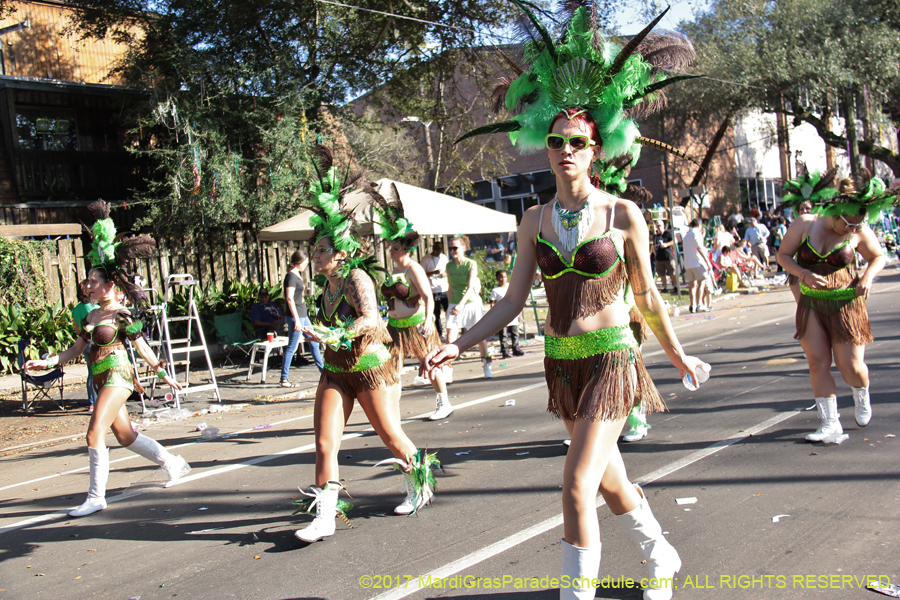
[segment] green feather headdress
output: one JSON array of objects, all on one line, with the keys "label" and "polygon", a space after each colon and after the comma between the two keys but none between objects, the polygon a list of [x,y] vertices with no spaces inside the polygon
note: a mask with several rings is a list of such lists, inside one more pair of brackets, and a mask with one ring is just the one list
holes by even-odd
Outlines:
[{"label": "green feather headdress", "polygon": [[808,201],[813,204],[819,203],[832,198],[837,195],[837,190],[832,186],[837,169],[831,168],[823,174],[819,172],[801,174],[795,179],[784,184],[784,194],[781,200],[782,203],[792,207],[798,206],[804,202]]},{"label": "green feather headdress", "polygon": [[630,154],[625,154],[609,161],[594,163],[601,183],[600,189],[610,194],[636,203],[641,205],[652,200],[652,195],[646,188],[628,181],[629,167],[633,167],[637,160]]},{"label": "green feather headdress", "polygon": [[819,203],[817,214],[824,217],[845,216],[858,216],[864,214],[868,223],[875,223],[883,211],[897,204],[900,196],[900,185],[887,190],[884,181],[877,177],[873,177],[865,168],[862,172],[856,186],[856,191],[845,193]]},{"label": "green feather headdress", "polygon": [[663,88],[669,84],[695,76],[665,77],[663,69],[684,70],[696,56],[693,47],[685,37],[672,33],[650,33],[653,28],[666,13],[664,12],[647,27],[622,46],[601,34],[596,23],[597,9],[592,1],[563,1],[559,21],[563,23],[561,40],[556,42],[523,0],[511,0],[525,13],[519,25],[523,43],[521,53],[529,69],[522,68],[504,54],[516,76],[503,79],[493,94],[494,108],[517,113],[512,119],[478,128],[462,136],[457,142],[479,134],[505,132],[524,154],[544,149],[544,139],[555,116],[565,109],[576,108],[586,110],[599,126],[605,157],[609,159],[628,153],[638,157],[641,143],[653,141],[641,138],[635,120],[661,110],[667,104]]},{"label": "green feather headdress", "polygon": [[149,258],[156,249],[156,242],[152,237],[145,235],[128,237],[125,233],[119,234],[110,215],[111,205],[107,202],[99,199],[86,206],[95,218],[95,224],[90,228],[84,227],[91,240],[91,248],[86,255],[93,269],[99,268],[106,272],[107,280],[115,283],[135,305],[147,304],[148,300],[142,289],[131,281],[126,271],[130,263],[138,258]]},{"label": "green feather headdress", "polygon": [[[404,209],[398,199],[396,203],[390,202],[370,185],[366,185],[364,191],[371,197],[374,214],[373,222],[377,234],[389,243],[398,241],[415,243],[407,250],[412,251],[417,245],[419,237],[412,224],[405,216]],[[400,199],[394,184],[390,184],[394,191],[393,197]]]},{"label": "green feather headdress", "polygon": [[350,177],[349,164],[342,177],[340,171],[333,163],[333,156],[331,150],[321,143],[316,143],[316,154],[313,164],[317,176],[311,181],[309,202],[306,207],[314,213],[310,220],[310,224],[314,229],[314,243],[325,237],[330,238],[336,251],[342,251],[352,255],[361,248],[361,243],[354,228],[351,212],[342,208],[341,201],[359,177]]}]

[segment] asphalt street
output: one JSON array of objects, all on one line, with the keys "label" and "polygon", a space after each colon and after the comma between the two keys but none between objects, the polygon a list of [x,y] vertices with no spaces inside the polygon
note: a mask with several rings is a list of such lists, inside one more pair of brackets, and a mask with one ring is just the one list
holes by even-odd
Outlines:
[{"label": "asphalt street", "polygon": [[[298,487],[313,484],[314,444],[311,402],[299,401],[224,413],[216,425],[227,437],[201,442],[193,421],[156,426],[146,432],[189,460],[194,470],[172,489],[162,489],[155,466],[108,441],[112,448],[107,510],[82,519],[67,518],[64,512],[82,502],[87,486],[87,456],[82,441],[0,458],[0,600],[73,598],[332,599],[442,598],[555,599],[559,591],[540,580],[560,576],[561,486],[565,453],[563,424],[547,415],[541,351],[534,349],[522,358],[495,361],[495,379],[483,380],[477,360],[460,364],[450,392],[457,412],[439,424],[423,420],[433,409],[433,391],[409,386],[401,400],[406,432],[416,444],[436,451],[444,466],[435,502],[415,517],[395,517],[391,511],[403,498],[398,474],[372,465],[390,456],[357,408],[350,420],[340,454],[341,474],[352,497],[351,529],[341,522],[334,537],[309,545],[296,541],[292,532],[311,518],[290,516]],[[643,483],[653,511],[685,563],[676,580],[676,599],[786,598],[843,599],[887,597],[863,588],[869,575],[900,583],[900,503],[898,337],[900,270],[891,265],[876,284],[868,305],[876,339],[867,349],[874,417],[864,430],[854,423],[850,390],[837,376],[842,424],[850,439],[837,447],[806,443],[803,436],[818,425],[805,359],[793,335],[793,301],[787,289],[721,301],[713,313],[672,318],[685,349],[712,364],[712,378],[696,392],[688,392],[654,340],[644,346],[645,361],[670,411],[650,416],[652,428],[645,441],[619,445],[631,478]],[[642,592],[622,582],[646,576],[638,549],[614,515],[598,506],[603,543],[600,598],[639,599]]]}]

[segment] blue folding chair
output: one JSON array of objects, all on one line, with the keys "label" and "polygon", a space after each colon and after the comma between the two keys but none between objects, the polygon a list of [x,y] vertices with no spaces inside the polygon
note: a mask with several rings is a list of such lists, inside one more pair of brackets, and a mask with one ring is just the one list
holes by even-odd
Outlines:
[{"label": "blue folding chair", "polygon": [[[17,360],[20,371],[23,405],[23,409],[26,414],[31,413],[31,407],[35,402],[50,401],[63,411],[66,411],[63,390],[64,370],[58,366],[54,371],[41,375],[31,375],[25,371],[24,366],[26,361],[24,352],[29,343],[27,339],[19,339],[17,343],[18,349],[18,355]],[[59,397],[58,401],[50,395],[55,384],[59,389]],[[29,391],[32,391],[31,398],[29,400]]]}]

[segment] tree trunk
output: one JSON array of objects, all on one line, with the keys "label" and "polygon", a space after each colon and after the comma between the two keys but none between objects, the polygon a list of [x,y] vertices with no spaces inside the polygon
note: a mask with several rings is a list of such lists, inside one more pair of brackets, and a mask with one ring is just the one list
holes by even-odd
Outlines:
[{"label": "tree trunk", "polygon": [[690,185],[692,187],[700,185],[723,138],[728,128],[731,124],[732,114],[728,113],[714,136],[712,140],[705,156],[701,164]]},{"label": "tree trunk", "polygon": [[852,86],[843,90],[842,98],[843,102],[845,125],[847,136],[851,175],[855,178],[859,173],[860,166],[859,157],[859,149],[856,123],[855,100],[855,94]]}]

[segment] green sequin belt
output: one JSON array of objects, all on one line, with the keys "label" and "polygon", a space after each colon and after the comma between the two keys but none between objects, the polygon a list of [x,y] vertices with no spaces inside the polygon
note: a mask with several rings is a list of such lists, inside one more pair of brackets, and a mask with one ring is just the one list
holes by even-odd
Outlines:
[{"label": "green sequin belt", "polygon": [[835,289],[825,289],[809,288],[801,283],[800,286],[801,293],[805,296],[816,299],[833,300],[854,300],[857,296],[855,288]]},{"label": "green sequin belt", "polygon": [[376,351],[370,353],[364,354],[354,366],[349,369],[345,369],[331,364],[326,361],[324,364],[324,369],[337,373],[353,373],[362,371],[377,367],[391,360],[391,353],[382,343]]},{"label": "green sequin belt", "polygon": [[630,325],[622,325],[622,326],[607,328],[572,336],[560,337],[545,336],[545,355],[551,359],[576,360],[614,351],[636,349],[639,345]]},{"label": "green sequin belt", "polygon": [[424,310],[423,310],[407,318],[398,318],[388,317],[388,325],[397,329],[409,328],[420,324],[426,322],[426,316]]},{"label": "green sequin belt", "polygon": [[120,352],[113,352],[102,359],[90,365],[90,370],[92,375],[100,374],[110,369],[121,367],[127,367],[131,368],[131,363],[125,350]]}]

